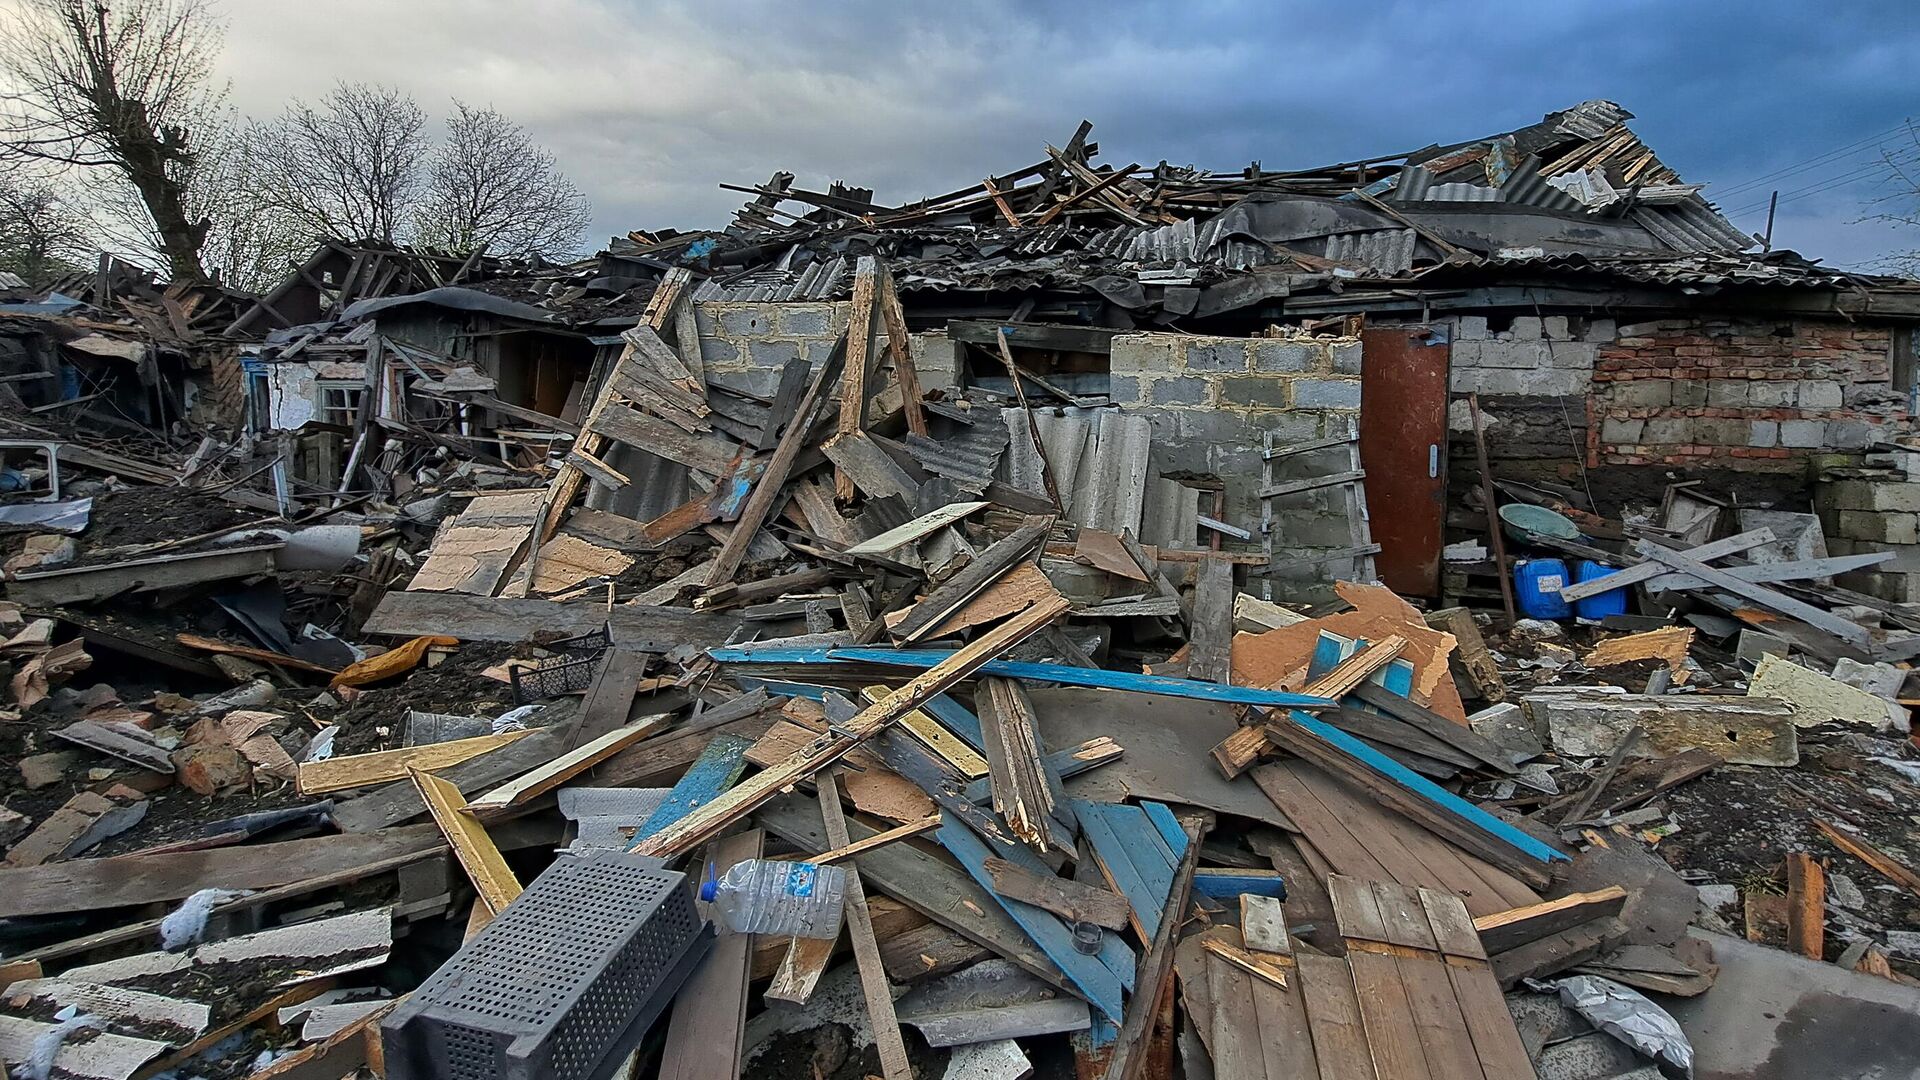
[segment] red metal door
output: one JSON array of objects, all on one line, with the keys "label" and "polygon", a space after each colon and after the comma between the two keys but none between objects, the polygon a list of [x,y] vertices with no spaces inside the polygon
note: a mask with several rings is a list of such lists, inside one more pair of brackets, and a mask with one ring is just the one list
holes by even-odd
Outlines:
[{"label": "red metal door", "polygon": [[1362,334],[1362,406],[1360,448],[1372,539],[1382,547],[1376,558],[1377,574],[1386,585],[1403,595],[1438,596],[1446,508],[1446,445],[1450,349],[1444,337],[1425,325],[1366,328]]}]

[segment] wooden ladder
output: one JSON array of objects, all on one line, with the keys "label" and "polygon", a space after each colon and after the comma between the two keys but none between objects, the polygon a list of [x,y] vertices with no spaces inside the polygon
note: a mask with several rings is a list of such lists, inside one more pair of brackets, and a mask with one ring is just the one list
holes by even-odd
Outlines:
[{"label": "wooden ladder", "polygon": [[[1358,432],[1352,419],[1340,420],[1341,433],[1292,445],[1278,445],[1273,431],[1264,434],[1262,453],[1262,481],[1258,496],[1261,502],[1261,528],[1263,547],[1267,559],[1264,599],[1273,600],[1273,576],[1279,571],[1347,559],[1351,561],[1348,580],[1371,582],[1376,576],[1373,555],[1381,549],[1371,538],[1364,484],[1365,472],[1360,463]],[[1339,488],[1349,527],[1349,542],[1347,546],[1279,560],[1274,557],[1276,522],[1274,500],[1327,488]],[[1304,454],[1344,450],[1344,468],[1301,479],[1283,481],[1275,479],[1276,461]]]}]

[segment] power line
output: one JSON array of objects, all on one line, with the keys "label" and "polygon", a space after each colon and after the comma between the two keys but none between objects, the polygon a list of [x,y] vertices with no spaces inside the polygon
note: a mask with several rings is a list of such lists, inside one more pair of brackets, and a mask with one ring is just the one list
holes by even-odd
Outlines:
[{"label": "power line", "polygon": [[[1779,202],[1784,203],[1852,184],[1886,168],[1890,165],[1904,165],[1920,162],[1920,147],[1912,151],[1886,159],[1878,160],[1850,171],[1822,179],[1806,186],[1780,193]],[[1746,216],[1766,208],[1772,199],[1768,198],[1749,203],[1726,214],[1731,217]]]},{"label": "power line", "polygon": [[1765,184],[1773,180],[1802,172],[1828,162],[1832,159],[1856,153],[1893,135],[1911,130],[1904,122],[1903,124],[1858,141],[1792,164],[1713,193],[1718,198],[1724,198]]}]

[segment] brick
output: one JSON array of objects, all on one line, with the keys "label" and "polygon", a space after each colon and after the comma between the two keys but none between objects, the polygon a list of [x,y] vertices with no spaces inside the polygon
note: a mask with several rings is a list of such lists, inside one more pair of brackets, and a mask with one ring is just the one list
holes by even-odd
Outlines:
[{"label": "brick", "polygon": [[1236,339],[1207,343],[1192,343],[1187,346],[1186,368],[1191,371],[1234,373],[1243,373],[1248,370],[1247,341]]},{"label": "brick", "polygon": [[1824,445],[1826,425],[1824,421],[1814,420],[1787,420],[1780,423],[1780,442],[1783,447],[1792,448],[1817,448]]},{"label": "brick", "polygon": [[1608,400],[1614,404],[1632,407],[1663,407],[1672,404],[1672,385],[1668,380],[1650,379],[1639,379],[1614,384],[1607,393]]},{"label": "brick", "polygon": [[1646,426],[1645,420],[1609,418],[1603,421],[1600,438],[1604,443],[1617,444],[1637,444],[1641,442]]},{"label": "brick", "polygon": [[1798,393],[1798,403],[1801,408],[1840,408],[1843,403],[1843,391],[1840,383],[1825,381],[1807,381],[1799,384]]},{"label": "brick", "polygon": [[1775,421],[1763,421],[1751,421],[1747,443],[1748,447],[1772,447],[1777,445],[1779,437],[1779,424]]},{"label": "brick", "polygon": [[763,340],[752,340],[749,345],[751,362],[758,367],[778,369],[783,367],[792,360],[802,358],[801,342],[790,340]]},{"label": "brick", "polygon": [[1361,384],[1356,380],[1328,380],[1300,379],[1292,382],[1293,406],[1297,408],[1333,408],[1356,409],[1361,408]]},{"label": "brick", "polygon": [[[1256,341],[1253,347],[1253,369],[1260,372],[1303,373],[1310,370],[1317,348],[1306,344],[1290,341]],[[1352,348],[1357,357],[1359,349],[1356,343]],[[1192,367],[1192,358],[1190,353],[1188,366]]]},{"label": "brick", "polygon": [[[1266,409],[1285,409],[1300,404],[1290,398],[1287,381],[1263,378],[1243,377],[1219,379],[1219,401],[1222,406],[1261,408]],[[1355,383],[1355,407],[1357,407],[1358,387]]]},{"label": "brick", "polygon": [[1194,376],[1171,376],[1173,377],[1145,380],[1140,390],[1142,403],[1156,405],[1198,405],[1207,403],[1209,380]]}]

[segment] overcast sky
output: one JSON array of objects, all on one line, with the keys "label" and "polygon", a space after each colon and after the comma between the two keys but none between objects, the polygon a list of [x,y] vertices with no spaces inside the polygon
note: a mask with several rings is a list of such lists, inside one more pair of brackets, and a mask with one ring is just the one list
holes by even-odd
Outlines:
[{"label": "overcast sky", "polygon": [[[1775,242],[1837,265],[1862,266],[1891,251],[1920,248],[1920,233],[1856,220],[1872,212],[1878,153],[1920,154],[1904,123],[1920,113],[1920,3],[1873,3],[1405,2],[955,3],[564,0],[225,0],[231,26],[225,66],[241,109],[269,116],[290,96],[318,97],[336,79],[397,83],[437,115],[451,97],[500,108],[549,146],[595,206],[589,248],[631,228],[720,227],[744,197],[715,185],[757,183],[785,168],[816,189],[832,177],[874,187],[883,203],[951,189],[1031,163],[1091,118],[1103,161],[1287,168],[1393,153],[1510,130],[1586,98],[1611,98],[1636,113],[1635,132],[1751,232],[1763,228],[1767,193],[1783,191]],[[1797,173],[1762,178],[1841,151]]]}]

